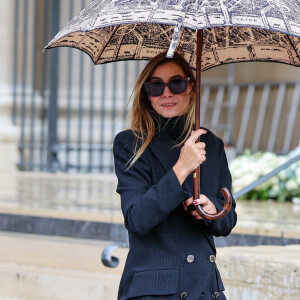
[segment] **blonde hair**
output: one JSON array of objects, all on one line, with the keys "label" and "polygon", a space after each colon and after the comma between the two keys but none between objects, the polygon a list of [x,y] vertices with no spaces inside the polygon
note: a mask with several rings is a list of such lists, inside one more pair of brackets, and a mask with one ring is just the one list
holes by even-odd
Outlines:
[{"label": "blonde hair", "polygon": [[[157,67],[169,62],[174,62],[180,67],[181,67],[186,77],[191,77],[195,83],[195,76],[192,69],[182,55],[175,53],[173,58],[166,58],[166,52],[163,52],[150,60],[141,73],[138,78],[134,88],[134,95],[130,118],[130,125],[129,129],[131,129],[137,138],[136,147],[133,155],[129,162],[130,162],[130,167],[134,164],[143,153],[155,135],[155,120],[158,124],[157,114],[153,109],[147,93],[144,87],[144,83],[149,80]],[[195,86],[193,83],[191,97],[187,109],[185,126],[181,138],[186,133],[184,139],[178,144],[176,146],[182,145],[186,140],[194,125],[195,115]],[[141,142],[140,148],[138,149],[139,142]]]}]

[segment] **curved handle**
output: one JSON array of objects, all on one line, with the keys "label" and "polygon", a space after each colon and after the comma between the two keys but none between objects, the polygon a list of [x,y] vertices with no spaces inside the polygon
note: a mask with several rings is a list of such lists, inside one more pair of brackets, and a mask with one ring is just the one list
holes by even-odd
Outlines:
[{"label": "curved handle", "polygon": [[114,268],[116,268],[117,267],[119,263],[119,259],[116,257],[115,256],[111,256],[111,252],[115,249],[119,247],[119,246],[115,244],[107,246],[104,250],[103,250],[101,259],[103,264],[107,267]]},{"label": "curved handle", "polygon": [[119,259],[116,257],[111,255],[111,253],[114,249],[121,248],[128,248],[129,246],[128,244],[116,243],[117,244],[113,244],[106,247],[105,248],[102,253],[101,259],[104,266],[111,268],[115,268],[117,267],[119,263]]},{"label": "curved handle", "polygon": [[209,214],[204,211],[200,205],[195,205],[196,210],[200,216],[207,220],[212,220],[210,221],[218,220],[226,216],[230,210],[231,209],[232,201],[232,197],[230,191],[225,187],[224,186],[221,190],[222,195],[224,196],[225,202],[222,210],[219,212],[215,214]]}]

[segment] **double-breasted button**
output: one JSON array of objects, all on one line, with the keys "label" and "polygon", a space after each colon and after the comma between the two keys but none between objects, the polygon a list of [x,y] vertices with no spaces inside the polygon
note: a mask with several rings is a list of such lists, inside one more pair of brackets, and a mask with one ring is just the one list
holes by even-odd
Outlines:
[{"label": "double-breasted button", "polygon": [[188,263],[192,263],[194,260],[195,259],[193,255],[188,255],[186,259],[186,260]]},{"label": "double-breasted button", "polygon": [[209,259],[210,263],[214,263],[216,260],[216,259],[215,255],[210,255]]},{"label": "double-breasted button", "polygon": [[212,299],[214,299],[218,298],[220,294],[218,293],[220,292],[214,292],[211,296]]},{"label": "double-breasted button", "polygon": [[180,299],[185,299],[188,295],[188,293],[186,292],[182,292],[179,296]]}]

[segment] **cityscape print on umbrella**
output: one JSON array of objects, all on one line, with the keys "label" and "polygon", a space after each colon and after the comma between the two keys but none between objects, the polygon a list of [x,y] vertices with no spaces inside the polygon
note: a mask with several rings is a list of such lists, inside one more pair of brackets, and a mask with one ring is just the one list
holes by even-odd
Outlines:
[{"label": "cityscape print on umbrella", "polygon": [[[148,59],[171,47],[171,54],[177,47],[195,69],[196,53],[196,29],[203,28],[203,56],[202,71],[221,64],[243,61],[275,61],[300,66],[300,0],[202,0],[163,0],[101,0],[94,1],[73,19],[69,23],[49,44],[46,48],[62,46],[68,46],[80,49],[88,53],[96,64],[120,60],[139,59]],[[174,27],[178,32],[178,44],[176,36],[174,39]]]},{"label": "cityscape print on umbrella", "polygon": [[157,23],[169,25],[176,25],[183,16],[182,13],[187,9],[182,26],[193,30],[222,26],[237,26],[248,27],[252,26],[269,30],[279,31],[291,35],[300,36],[300,0],[194,0],[110,0],[95,0],[73,19],[69,23],[59,34],[54,40],[58,40],[62,37],[67,35],[77,29],[87,31],[98,28],[98,26],[103,27],[132,23],[146,22],[149,23]]}]

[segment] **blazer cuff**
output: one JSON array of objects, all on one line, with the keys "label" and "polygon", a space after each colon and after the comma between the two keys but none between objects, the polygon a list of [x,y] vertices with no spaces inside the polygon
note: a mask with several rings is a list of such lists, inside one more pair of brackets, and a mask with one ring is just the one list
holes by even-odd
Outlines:
[{"label": "blazer cuff", "polygon": [[190,194],[189,190],[185,189],[180,183],[172,167],[166,174],[170,179],[171,184],[172,182],[172,187],[173,191],[180,194],[181,196],[180,198],[184,197],[184,198],[188,199]]}]

